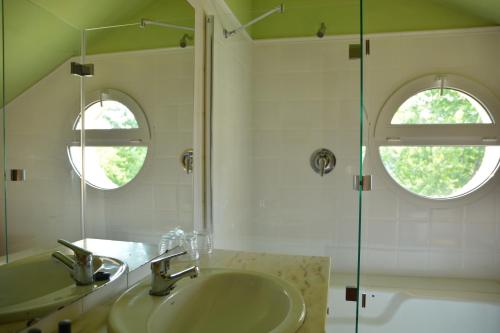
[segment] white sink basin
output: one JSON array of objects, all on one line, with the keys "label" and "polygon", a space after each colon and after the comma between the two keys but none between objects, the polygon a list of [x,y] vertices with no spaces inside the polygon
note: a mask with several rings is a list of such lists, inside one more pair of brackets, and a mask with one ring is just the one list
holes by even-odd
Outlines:
[{"label": "white sink basin", "polygon": [[126,271],[126,265],[120,261],[108,257],[94,256],[94,272],[101,271],[111,274],[109,281],[98,282],[87,286],[77,286],[71,277],[69,271],[60,263],[51,258],[51,253],[26,258],[15,262],[0,266],[0,324],[29,320],[43,316],[60,307],[76,300],[108,282],[115,279]]},{"label": "white sink basin", "polygon": [[149,295],[150,283],[145,281],[136,285],[123,294],[113,305],[108,321],[108,327],[111,332],[118,333],[138,332],[151,333],[167,332],[172,333],[290,333],[298,331],[305,317],[305,306],[303,298],[299,291],[288,283],[274,276],[255,272],[222,270],[202,270],[199,277],[193,280],[183,279],[170,295],[162,297]]}]

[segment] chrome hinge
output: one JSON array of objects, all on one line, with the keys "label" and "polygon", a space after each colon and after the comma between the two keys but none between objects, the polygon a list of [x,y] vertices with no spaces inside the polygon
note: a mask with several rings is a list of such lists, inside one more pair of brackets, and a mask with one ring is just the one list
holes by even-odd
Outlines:
[{"label": "chrome hinge", "polygon": [[10,172],[10,180],[13,181],[25,181],[26,179],[26,170],[24,169],[11,169]]},{"label": "chrome hinge", "polygon": [[71,74],[76,75],[81,77],[86,76],[93,76],[94,74],[94,64],[82,64],[74,62],[71,62],[71,71],[70,69]]},{"label": "chrome hinge", "polygon": [[[360,59],[361,57],[361,44],[350,44],[349,47],[349,59]],[[370,55],[371,49],[370,39],[365,41],[365,46],[364,50],[366,55]]]},{"label": "chrome hinge", "polygon": [[353,189],[357,191],[361,190],[364,191],[371,191],[372,187],[372,177],[371,175],[367,175],[361,176],[357,175],[353,177]]},{"label": "chrome hinge", "polygon": [[[345,299],[346,301],[357,302],[358,300],[358,289],[355,287],[346,287]],[[366,294],[362,293],[364,294],[361,294],[361,307],[364,308],[366,307]]]}]

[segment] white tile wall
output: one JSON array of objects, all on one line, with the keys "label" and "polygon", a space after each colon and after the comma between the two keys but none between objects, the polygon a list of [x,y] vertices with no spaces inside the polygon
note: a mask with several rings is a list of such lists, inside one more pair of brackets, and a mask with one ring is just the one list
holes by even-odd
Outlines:
[{"label": "white tile wall", "polygon": [[[253,75],[251,79],[252,103],[244,108],[252,116],[246,117],[251,127],[251,147],[241,147],[244,152],[252,152],[249,207],[238,207],[239,216],[231,215],[231,226],[238,224],[239,233],[227,234],[222,238],[236,238],[235,247],[294,253],[309,253],[332,256],[334,270],[353,271],[356,265],[358,194],[352,190],[351,177],[358,171],[359,119],[359,62],[347,60],[349,40],[330,39],[310,40],[253,41],[251,49]],[[500,189],[493,190],[473,202],[437,207],[415,199],[391,182],[376,163],[376,153],[370,151],[367,158],[369,171],[375,176],[374,190],[363,196],[363,272],[423,275],[500,278]],[[380,36],[372,39],[372,54],[366,58],[365,106],[371,123],[375,121],[378,112],[389,95],[408,80],[434,72],[449,72],[475,79],[500,95],[500,72],[495,60],[500,54],[500,32],[448,34],[412,36]],[[337,168],[322,180],[309,168],[309,155],[320,146],[331,149],[338,158]],[[232,145],[223,149],[235,149],[235,137],[226,136]],[[233,79],[246,86],[247,82],[235,75]],[[216,187],[223,191],[222,185],[216,180]],[[229,65],[220,71],[233,71]],[[249,176],[240,171],[241,179]],[[238,189],[247,192],[248,187]]]}]

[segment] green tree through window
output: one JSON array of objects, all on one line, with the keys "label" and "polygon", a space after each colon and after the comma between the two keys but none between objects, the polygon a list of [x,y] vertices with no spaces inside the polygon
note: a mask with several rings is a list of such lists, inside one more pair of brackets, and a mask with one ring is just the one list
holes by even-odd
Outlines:
[{"label": "green tree through window", "polygon": [[383,163],[390,174],[396,181],[409,191],[423,196],[437,198],[443,198],[453,196],[455,192],[463,188],[471,179],[475,174],[480,166],[484,157],[485,147],[460,147],[424,146],[422,147],[381,147],[380,151]]},{"label": "green tree through window", "polygon": [[145,160],[147,152],[147,147],[139,147],[132,146],[128,147],[104,147],[107,149],[99,149],[100,160],[100,165],[109,179],[115,184],[119,186],[123,186],[132,180],[139,172]]},{"label": "green tree through window", "polygon": [[[129,182],[138,174],[144,163],[147,152],[147,147],[133,146],[127,147],[107,147],[99,150],[100,159],[99,162],[107,177],[115,184],[119,186],[123,186]],[[105,114],[104,118],[112,128],[137,128],[138,126],[136,119],[127,115],[131,112],[127,110],[118,110],[114,112],[121,112],[120,116],[112,118],[109,114]]]},{"label": "green tree through window", "polygon": [[393,124],[415,125],[416,124],[469,124],[492,123],[486,111],[480,108],[480,104],[469,96],[461,92],[451,89],[428,89],[413,96],[403,103],[394,116],[391,122]]}]

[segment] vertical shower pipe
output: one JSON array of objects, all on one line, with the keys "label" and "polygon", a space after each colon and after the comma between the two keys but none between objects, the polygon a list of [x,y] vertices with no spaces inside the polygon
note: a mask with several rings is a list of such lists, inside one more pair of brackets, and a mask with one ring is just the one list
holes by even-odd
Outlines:
[{"label": "vertical shower pipe", "polygon": [[[80,117],[82,126],[81,127],[80,136],[81,158],[81,175],[80,179],[81,189],[80,188],[81,194],[81,235],[82,239],[85,239],[85,211],[86,199],[85,162],[85,95],[85,76],[81,74],[80,79]],[[86,37],[87,35],[85,27],[81,32],[81,65],[84,66],[86,59]]]},{"label": "vertical shower pipe", "polygon": [[9,261],[9,251],[7,235],[8,234],[7,215],[7,156],[6,133],[6,110],[5,106],[6,104],[5,65],[5,35],[4,31],[5,27],[5,16],[4,11],[5,9],[3,0],[1,0],[1,21],[1,36],[2,40],[1,44],[2,50],[2,73],[1,77],[2,83],[2,139],[4,147],[3,148],[3,178],[4,182],[3,184],[4,206],[4,225],[5,253],[6,263],[10,262]]},{"label": "vertical shower pipe", "polygon": [[214,236],[213,233],[213,194],[212,171],[212,163],[213,141],[212,133],[213,125],[213,79],[214,75],[213,71],[214,47],[214,29],[215,17],[211,15],[205,18],[205,61],[206,65],[205,72],[205,103],[206,107],[205,112],[204,126],[205,136],[204,135],[205,143],[205,159],[204,163],[205,169],[205,181],[203,185],[204,189],[204,212],[203,227],[206,234],[208,234],[211,239],[213,247]]},{"label": "vertical shower pipe", "polygon": [[[364,90],[364,27],[363,20],[364,16],[363,5],[363,0],[360,0],[360,26],[359,38],[360,44],[360,109],[359,113],[360,117],[359,166],[359,171],[361,182],[363,178],[363,132],[364,126],[363,122]],[[359,329],[359,311],[360,289],[361,261],[361,252],[362,230],[362,198],[363,186],[358,186],[358,247],[357,260],[356,303],[355,332],[358,333]]]}]

